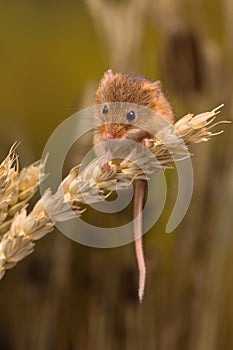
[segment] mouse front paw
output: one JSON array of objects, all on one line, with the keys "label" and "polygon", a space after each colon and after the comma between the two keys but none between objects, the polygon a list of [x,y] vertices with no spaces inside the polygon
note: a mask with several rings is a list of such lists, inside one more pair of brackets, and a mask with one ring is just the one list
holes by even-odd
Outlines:
[{"label": "mouse front paw", "polygon": [[148,148],[152,145],[150,144],[154,142],[155,141],[151,138],[146,138],[142,140],[142,145],[143,143],[144,147]]},{"label": "mouse front paw", "polygon": [[110,168],[110,166],[109,162],[112,161],[112,155],[110,151],[108,150],[106,153],[99,158],[99,164],[101,168],[102,169],[106,170]]}]

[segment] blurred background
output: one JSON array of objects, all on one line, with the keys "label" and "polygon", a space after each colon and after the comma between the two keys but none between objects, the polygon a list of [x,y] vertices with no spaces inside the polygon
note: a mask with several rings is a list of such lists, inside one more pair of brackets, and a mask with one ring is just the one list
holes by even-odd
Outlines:
[{"label": "blurred background", "polygon": [[[9,271],[0,283],[0,350],[78,350],[103,350],[198,350],[233,349],[233,181],[233,126],[224,125],[224,134],[192,147],[195,181],[192,201],[184,220],[172,234],[165,235],[165,227],[175,201],[177,188],[175,171],[166,171],[169,187],[165,211],[157,223],[144,237],[147,269],[147,284],[144,302],[140,305],[137,299],[137,270],[133,244],[113,249],[96,249],[83,246],[71,241],[59,232],[52,232],[37,243],[35,252]],[[79,109],[93,104],[95,90],[104,71],[108,69],[135,72],[155,80],[160,79],[173,105],[177,118],[189,112],[197,113],[210,110],[222,103],[226,104],[220,119],[233,120],[233,2],[229,0],[157,0],[67,0],[47,1],[31,0],[11,1],[1,0],[0,5],[0,135],[1,157],[2,161],[14,141],[21,141],[19,151],[21,167],[39,159],[49,136],[63,120]],[[105,218],[114,225],[115,217]]]}]

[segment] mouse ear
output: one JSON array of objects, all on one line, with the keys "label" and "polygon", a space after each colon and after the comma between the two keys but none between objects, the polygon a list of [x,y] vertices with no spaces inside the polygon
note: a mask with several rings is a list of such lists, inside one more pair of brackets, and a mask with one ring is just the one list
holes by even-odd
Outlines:
[{"label": "mouse ear", "polygon": [[148,80],[146,80],[143,84],[143,89],[153,94],[155,99],[158,99],[162,91],[161,82],[159,80],[152,82]]},{"label": "mouse ear", "polygon": [[151,84],[155,93],[155,98],[158,98],[160,94],[162,91],[162,86],[160,81],[158,80],[156,81]]},{"label": "mouse ear", "polygon": [[114,74],[112,70],[113,69],[108,69],[104,74],[105,77],[112,77]]},{"label": "mouse ear", "polygon": [[155,81],[151,84],[154,86],[154,87],[161,90],[162,88],[161,81],[159,80]]}]

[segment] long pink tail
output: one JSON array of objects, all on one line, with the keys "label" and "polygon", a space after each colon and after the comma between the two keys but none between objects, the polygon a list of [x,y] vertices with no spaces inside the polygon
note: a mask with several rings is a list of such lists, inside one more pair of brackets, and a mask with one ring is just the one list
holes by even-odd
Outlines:
[{"label": "long pink tail", "polygon": [[135,245],[136,257],[138,266],[139,276],[139,280],[138,293],[140,304],[143,300],[144,292],[145,288],[146,272],[146,268],[145,264],[143,248],[142,227],[142,212],[143,202],[145,187],[145,181],[143,180],[135,180],[134,206],[134,231]]}]

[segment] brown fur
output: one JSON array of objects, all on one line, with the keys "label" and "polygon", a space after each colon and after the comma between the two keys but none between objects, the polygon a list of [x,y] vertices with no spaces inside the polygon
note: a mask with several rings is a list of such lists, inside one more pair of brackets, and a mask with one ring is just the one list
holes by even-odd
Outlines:
[{"label": "brown fur", "polygon": [[110,70],[104,74],[104,76],[102,79],[96,92],[95,99],[95,103],[100,104],[110,102],[125,102],[132,103],[144,106],[153,110],[158,114],[162,116],[172,123],[174,122],[174,114],[171,106],[168,100],[162,90],[161,85],[159,81],[154,82],[150,80],[137,75],[132,73],[114,73]]}]

